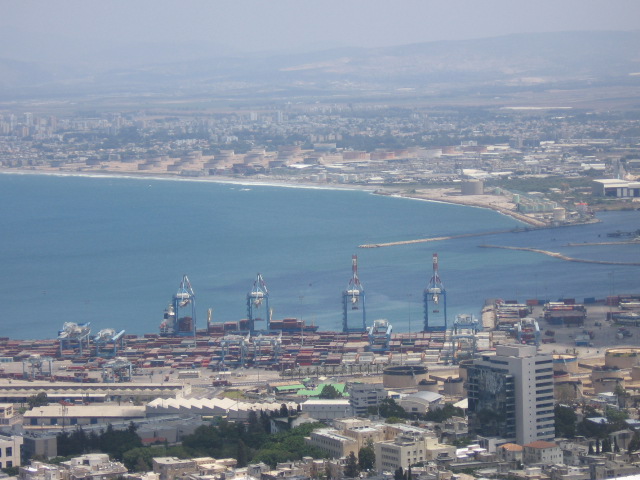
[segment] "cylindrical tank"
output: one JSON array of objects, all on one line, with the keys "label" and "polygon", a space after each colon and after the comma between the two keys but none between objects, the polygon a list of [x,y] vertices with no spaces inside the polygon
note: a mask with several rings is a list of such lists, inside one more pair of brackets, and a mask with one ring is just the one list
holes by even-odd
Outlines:
[{"label": "cylindrical tank", "polygon": [[428,380],[428,370],[426,366],[420,365],[407,365],[403,366],[392,366],[388,367],[383,370],[383,384],[385,388],[416,388],[422,380]]},{"label": "cylindrical tank", "polygon": [[578,370],[578,365],[577,356],[569,354],[554,354],[553,357],[553,364],[552,362],[554,372],[563,372],[576,373]]},{"label": "cylindrical tank", "polygon": [[601,378],[596,381],[592,382],[593,390],[595,394],[604,393],[611,393],[615,391],[617,386],[624,387],[624,380],[620,378]]},{"label": "cylindrical tank", "polygon": [[553,209],[553,221],[560,222],[564,222],[566,218],[566,210],[561,207],[557,207]]},{"label": "cylindrical tank", "polygon": [[461,185],[461,195],[480,195],[484,194],[484,183],[480,180],[475,179],[471,180],[463,181]]},{"label": "cylindrical tank", "polygon": [[622,379],[623,377],[622,371],[620,369],[613,367],[597,367],[592,370],[590,377],[592,382],[599,381],[597,380],[608,378],[617,378]]},{"label": "cylindrical tank", "polygon": [[640,348],[627,347],[629,348],[616,348],[608,349],[605,353],[605,366],[610,367],[616,367],[620,369],[629,369],[640,364]]},{"label": "cylindrical tank", "polygon": [[463,391],[464,381],[461,377],[456,378],[448,377],[444,382],[443,387],[443,391],[445,396],[463,396]]},{"label": "cylindrical tank", "polygon": [[418,383],[417,387],[418,391],[428,391],[430,392],[439,393],[439,389],[438,382],[434,380],[422,380]]}]

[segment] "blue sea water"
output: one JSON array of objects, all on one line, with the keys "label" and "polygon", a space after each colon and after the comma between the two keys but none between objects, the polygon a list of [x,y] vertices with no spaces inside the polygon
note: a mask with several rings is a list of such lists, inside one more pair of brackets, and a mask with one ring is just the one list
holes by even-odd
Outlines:
[{"label": "blue sea water", "polygon": [[491,235],[373,249],[358,249],[357,245],[500,230],[521,226],[519,222],[490,210],[376,195],[361,191],[307,189],[154,179],[33,175],[0,175],[0,335],[15,338],[54,338],[64,322],[91,322],[94,332],[102,328],[126,329],[129,334],[156,333],[164,311],[185,273],[195,289],[199,328],[204,326],[208,307],[213,309],[213,321],[230,321],[246,318],[246,295],[259,271],[269,287],[273,318],[300,317],[325,329],[341,329],[341,294],[351,277],[351,255],[358,254],[360,279],[366,291],[368,320],[388,318],[396,331],[420,330],[423,322],[422,293],[431,275],[431,256],[436,251],[440,259],[440,275],[446,287],[449,319],[460,313],[478,314],[486,298],[529,299],[604,297],[613,293],[640,292],[640,267],[573,263],[531,252],[479,248],[483,244],[533,247],[555,251],[578,258],[640,262],[640,245],[568,247],[568,243],[607,241],[606,232],[640,229],[640,211],[601,213],[599,224]]}]

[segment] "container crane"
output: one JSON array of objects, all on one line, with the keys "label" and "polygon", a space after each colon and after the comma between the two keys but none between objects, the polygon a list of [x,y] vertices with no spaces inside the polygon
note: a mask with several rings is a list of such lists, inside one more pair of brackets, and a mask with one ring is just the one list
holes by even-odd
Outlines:
[{"label": "container crane", "polygon": [[[366,316],[365,293],[364,289],[358,277],[358,272],[357,255],[352,255],[352,276],[345,291],[343,291],[343,332],[366,332]],[[349,317],[361,317],[361,324],[356,327],[350,327]]]},{"label": "container crane", "polygon": [[447,311],[446,290],[440,278],[438,268],[438,253],[433,253],[433,274],[427,286],[424,291],[423,297],[424,301],[424,327],[423,331],[427,332],[442,331],[446,331],[447,327]]},{"label": "container crane", "polygon": [[196,323],[195,294],[187,275],[183,275],[178,291],[174,294],[171,302],[165,311],[163,320],[160,326],[160,334],[164,336],[191,336],[196,337]]},{"label": "container crane", "polygon": [[[261,274],[257,273],[256,279],[251,290],[247,295],[247,314],[249,330],[252,335],[255,331],[255,321],[266,320],[267,323],[266,330],[270,330],[270,322],[269,293],[265,282]],[[264,318],[257,317],[261,311],[264,313]]]}]

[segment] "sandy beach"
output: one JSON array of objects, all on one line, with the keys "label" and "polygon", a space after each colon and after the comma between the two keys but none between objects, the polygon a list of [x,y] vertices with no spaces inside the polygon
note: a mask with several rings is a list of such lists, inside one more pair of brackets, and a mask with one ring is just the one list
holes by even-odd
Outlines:
[{"label": "sandy beach", "polygon": [[18,174],[124,178],[183,181],[221,183],[248,186],[254,185],[331,190],[360,190],[382,195],[396,196],[418,200],[448,203],[480,208],[486,208],[511,217],[533,227],[544,227],[549,225],[545,222],[532,216],[520,213],[510,197],[490,194],[476,195],[461,195],[457,187],[414,189],[409,192],[405,189],[374,185],[367,185],[305,182],[287,178],[266,176],[242,177],[214,176],[200,177],[188,177],[162,172],[149,171],[142,173],[131,171],[113,170],[105,171],[87,170],[75,171],[50,168],[24,169],[0,169],[0,174]]}]

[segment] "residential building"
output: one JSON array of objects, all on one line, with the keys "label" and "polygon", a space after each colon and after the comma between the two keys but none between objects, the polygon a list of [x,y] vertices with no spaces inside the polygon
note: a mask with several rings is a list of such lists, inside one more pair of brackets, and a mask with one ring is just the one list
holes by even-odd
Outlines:
[{"label": "residential building", "polygon": [[358,416],[366,416],[371,407],[377,407],[381,400],[387,397],[387,393],[382,383],[367,383],[355,382],[348,385],[349,399],[353,411],[353,415]]},{"label": "residential building", "polygon": [[153,457],[153,472],[160,474],[160,480],[172,480],[177,477],[184,475],[182,474],[194,473],[198,471],[197,464],[194,460],[180,459],[173,457]]},{"label": "residential building", "polygon": [[553,441],[555,435],[554,416],[554,401],[552,356],[544,354],[538,354],[535,346],[523,345],[498,345],[495,355],[484,355],[467,367],[467,381],[469,409],[469,432],[485,436],[501,438],[505,443],[512,442],[522,445],[539,440]]},{"label": "residential building", "polygon": [[109,455],[100,453],[95,453],[91,454],[86,454],[61,463],[66,470],[66,474],[63,478],[70,480],[103,480],[114,479],[122,476],[127,473],[127,469],[122,463],[110,460]]},{"label": "residential building", "polygon": [[563,463],[563,454],[559,445],[553,442],[541,441],[535,441],[523,446],[523,462],[527,465],[538,464],[542,464],[546,465]]},{"label": "residential building", "polygon": [[456,448],[451,445],[439,444],[437,437],[429,432],[408,431],[398,435],[394,440],[374,443],[376,463],[376,469],[380,472],[386,471],[393,472],[400,467],[406,470],[410,466],[420,462],[424,462],[441,458],[445,458],[454,459]]},{"label": "residential building", "polygon": [[23,443],[23,438],[20,436],[6,436],[0,435],[0,468],[16,467],[21,465],[21,450]]},{"label": "residential building", "polygon": [[339,430],[327,428],[312,431],[308,443],[313,446],[317,447],[328,453],[331,458],[340,458],[348,455],[352,450],[356,455],[359,450],[357,444],[357,440],[349,436],[343,435]]},{"label": "residential building", "polygon": [[523,446],[512,443],[506,443],[498,447],[496,452],[498,457],[501,461],[508,462],[522,462],[523,458]]}]

